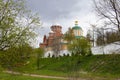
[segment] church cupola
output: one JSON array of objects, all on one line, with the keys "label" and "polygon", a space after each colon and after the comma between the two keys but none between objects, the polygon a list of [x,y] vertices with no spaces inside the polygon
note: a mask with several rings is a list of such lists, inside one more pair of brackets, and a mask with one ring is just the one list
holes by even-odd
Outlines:
[{"label": "church cupola", "polygon": [[79,37],[83,36],[83,32],[82,28],[78,25],[78,21],[75,21],[75,25],[76,26],[72,27],[74,34],[76,38],[81,38]]},{"label": "church cupola", "polygon": [[51,30],[54,32],[61,33],[61,31],[62,27],[58,25],[53,25],[52,27],[51,25]]},{"label": "church cupola", "polygon": [[51,32],[52,30],[54,34],[54,38],[56,36],[59,37],[57,36],[62,36],[62,27],[59,25],[52,25],[51,28]]}]

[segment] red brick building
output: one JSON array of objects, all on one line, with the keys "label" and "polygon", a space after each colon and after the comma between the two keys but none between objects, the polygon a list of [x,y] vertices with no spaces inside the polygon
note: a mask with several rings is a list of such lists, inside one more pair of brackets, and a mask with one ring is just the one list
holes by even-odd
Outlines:
[{"label": "red brick building", "polygon": [[43,48],[45,48],[53,46],[55,44],[53,44],[56,37],[62,37],[63,34],[61,30],[62,30],[62,27],[59,25],[55,25],[51,26],[51,32],[49,32],[49,36],[44,35],[43,42],[44,43],[40,43],[40,47]]}]

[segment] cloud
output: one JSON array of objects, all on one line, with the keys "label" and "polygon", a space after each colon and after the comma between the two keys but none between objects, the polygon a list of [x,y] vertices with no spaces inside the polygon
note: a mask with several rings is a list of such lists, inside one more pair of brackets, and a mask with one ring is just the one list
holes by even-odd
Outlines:
[{"label": "cloud", "polygon": [[63,27],[62,30],[64,34],[68,29],[69,27],[73,27],[74,25],[74,21],[77,20],[79,21],[79,25],[83,28],[84,32],[84,35],[86,35],[87,29],[88,29],[90,25],[88,24],[93,23],[94,25],[96,18],[93,12],[92,5],[92,1],[90,0],[28,0],[28,4],[27,2],[29,8],[32,9],[33,13],[34,12],[40,13],[39,14],[41,18],[41,20],[43,23],[42,27],[43,27],[39,32],[38,30],[39,34],[39,37],[38,42],[41,42],[42,38],[42,37],[44,34],[48,34],[48,33],[50,30],[50,26],[53,26],[51,25],[58,23],[56,24],[60,24]]},{"label": "cloud", "polygon": [[88,8],[89,5],[90,7],[89,3],[90,5],[90,1],[86,0],[29,0],[28,2],[31,9],[36,12],[40,13],[40,15],[42,19],[42,20],[46,21],[50,21],[54,20],[52,21],[59,19],[65,18],[69,19],[69,18],[73,16],[70,14],[75,13],[81,12],[82,15],[83,11],[88,11],[89,6]]}]

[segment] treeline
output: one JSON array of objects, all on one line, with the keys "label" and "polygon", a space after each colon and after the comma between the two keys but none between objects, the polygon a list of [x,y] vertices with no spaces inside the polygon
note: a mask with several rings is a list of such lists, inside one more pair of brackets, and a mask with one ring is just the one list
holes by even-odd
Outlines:
[{"label": "treeline", "polygon": [[95,12],[99,19],[99,20],[96,21],[97,23],[91,25],[92,32],[92,36],[93,36],[91,40],[94,42],[92,43],[95,43],[95,41],[97,46],[102,45],[108,44],[118,41],[120,41],[120,1],[118,0],[93,0],[94,5],[93,9],[94,7]]},{"label": "treeline", "polygon": [[97,34],[96,44],[99,46],[102,45],[109,44],[115,42],[120,41],[120,35],[118,31],[114,32],[116,31],[108,31],[106,32],[101,34]]}]

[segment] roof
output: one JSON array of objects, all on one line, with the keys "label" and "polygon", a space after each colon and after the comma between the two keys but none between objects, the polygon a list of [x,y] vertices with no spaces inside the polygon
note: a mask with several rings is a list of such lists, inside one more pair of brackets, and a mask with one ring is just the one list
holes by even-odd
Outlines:
[{"label": "roof", "polygon": [[74,30],[79,29],[83,30],[82,29],[80,26],[76,25],[71,29],[76,29]]},{"label": "roof", "polygon": [[50,33],[55,33],[52,31],[50,31]]},{"label": "roof", "polygon": [[80,38],[82,36],[75,36],[75,38]]},{"label": "roof", "polygon": [[75,21],[75,27],[74,25],[72,29],[78,30],[82,30],[83,29],[79,26],[78,25],[78,21]]}]

